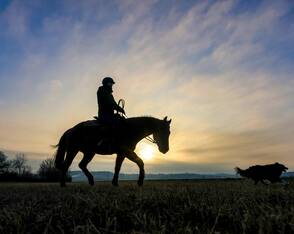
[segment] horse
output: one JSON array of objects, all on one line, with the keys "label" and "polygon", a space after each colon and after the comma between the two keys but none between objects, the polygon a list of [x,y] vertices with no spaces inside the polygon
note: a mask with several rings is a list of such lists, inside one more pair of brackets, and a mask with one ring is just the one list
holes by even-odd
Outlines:
[{"label": "horse", "polygon": [[[118,186],[119,171],[125,158],[127,158],[138,165],[139,169],[139,177],[137,182],[138,186],[142,186],[145,177],[144,162],[134,151],[138,142],[152,134],[153,136],[153,142],[157,144],[159,151],[164,154],[169,151],[169,139],[171,118],[169,121],[166,116],[163,120],[152,117],[142,117],[137,117],[127,118],[123,120],[123,124],[121,124],[115,129],[111,128],[107,130],[116,135],[113,140],[107,143],[102,140],[105,133],[105,126],[96,120],[90,120],[82,122],[64,132],[57,145],[53,147],[57,148],[55,156],[55,167],[61,171],[61,178],[60,185],[64,188],[66,179],[66,174],[74,158],[78,152],[83,152],[83,157],[79,164],[80,168],[86,176],[90,185],[94,186],[94,178],[87,168],[88,163],[92,160],[95,154],[105,155],[116,154],[116,158],[114,171],[114,175],[112,181],[112,185]],[[101,144],[97,142],[104,142]]]}]

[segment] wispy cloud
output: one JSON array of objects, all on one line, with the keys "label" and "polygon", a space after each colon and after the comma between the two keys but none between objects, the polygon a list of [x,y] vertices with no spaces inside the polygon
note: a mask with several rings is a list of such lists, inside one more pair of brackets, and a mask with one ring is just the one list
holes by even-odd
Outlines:
[{"label": "wispy cloud", "polygon": [[[184,164],[200,165],[204,168],[211,167],[230,168],[240,160],[240,164],[249,164],[255,161],[259,163],[284,160],[289,167],[294,167],[291,146],[294,133],[291,122],[294,117],[292,63],[290,45],[294,38],[291,28],[293,4],[286,1],[265,1],[244,7],[242,1],[202,1],[185,4],[174,1],[166,7],[162,1],[147,1],[140,4],[134,1],[110,1],[104,4],[98,1],[76,2],[76,4],[54,2],[47,9],[36,3],[27,5],[20,1],[13,1],[1,15],[1,25],[6,25],[6,30],[0,34],[0,40],[11,39],[19,54],[19,59],[12,60],[7,64],[14,69],[0,71],[1,89],[0,100],[6,100],[1,109],[5,112],[0,118],[0,139],[4,148],[24,148],[29,151],[51,152],[49,145],[55,143],[62,132],[76,123],[95,115],[97,110],[95,93],[102,77],[108,75],[113,76],[117,81],[114,91],[116,98],[123,97],[127,102],[126,110],[129,116],[149,114],[160,117],[167,115],[173,118],[171,145],[168,162],[157,154],[153,166],[159,170],[164,163],[182,165],[182,169],[186,172]],[[9,53],[5,51],[5,55],[9,60]]]}]

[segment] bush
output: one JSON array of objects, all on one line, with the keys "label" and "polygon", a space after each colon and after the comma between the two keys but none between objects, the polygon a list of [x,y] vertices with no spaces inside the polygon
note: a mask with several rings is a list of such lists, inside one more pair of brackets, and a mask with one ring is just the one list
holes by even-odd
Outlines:
[{"label": "bush", "polygon": [[7,160],[7,156],[1,151],[0,152],[0,174],[8,173],[6,172],[8,171],[10,166],[10,162]]},{"label": "bush", "polygon": [[[60,181],[61,172],[56,168],[54,163],[54,159],[49,158],[45,160],[40,164],[40,167],[38,171],[38,174],[41,179],[45,181],[52,182],[56,182]],[[71,177],[68,172],[67,175],[67,181],[71,181]]]}]

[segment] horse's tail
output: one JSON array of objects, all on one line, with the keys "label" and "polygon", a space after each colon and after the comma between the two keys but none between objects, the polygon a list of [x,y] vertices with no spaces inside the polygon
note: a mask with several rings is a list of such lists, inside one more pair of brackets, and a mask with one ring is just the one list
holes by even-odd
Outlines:
[{"label": "horse's tail", "polygon": [[235,168],[236,173],[240,175],[241,176],[247,176],[245,174],[245,170],[243,170],[238,167]]},{"label": "horse's tail", "polygon": [[58,149],[55,155],[55,162],[54,160],[55,166],[56,168],[60,169],[62,168],[62,164],[64,160],[65,155],[67,146],[66,141],[67,136],[67,132],[65,132],[60,139],[59,143],[56,145],[51,146]]}]

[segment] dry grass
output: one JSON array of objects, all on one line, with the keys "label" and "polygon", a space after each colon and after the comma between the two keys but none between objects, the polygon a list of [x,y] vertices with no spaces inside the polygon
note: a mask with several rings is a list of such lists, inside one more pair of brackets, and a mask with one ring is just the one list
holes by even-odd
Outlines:
[{"label": "dry grass", "polygon": [[138,188],[135,182],[121,182],[118,188],[114,187],[108,182],[101,182],[92,187],[85,184],[70,183],[67,188],[60,188],[58,184],[0,184],[0,233],[115,233],[119,232],[136,233],[294,233],[294,181],[290,181],[289,187],[285,188],[281,185],[262,186],[262,185],[254,186],[252,182],[236,180],[232,181],[221,180],[217,181],[162,181],[146,182],[143,188]]}]

